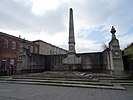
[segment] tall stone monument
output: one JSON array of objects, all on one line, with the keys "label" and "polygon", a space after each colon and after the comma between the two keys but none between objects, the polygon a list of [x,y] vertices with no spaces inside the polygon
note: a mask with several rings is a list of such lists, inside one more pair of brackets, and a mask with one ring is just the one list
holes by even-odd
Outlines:
[{"label": "tall stone monument", "polygon": [[69,52],[68,50],[69,54],[71,54],[69,53],[75,54],[75,40],[74,33],[74,29],[73,16],[73,12],[72,8],[70,8],[70,12],[69,25],[69,43],[68,41],[69,47]]},{"label": "tall stone monument", "polygon": [[68,44],[69,50],[68,49],[67,57],[65,58],[63,58],[62,63],[68,65],[70,67],[72,68],[70,69],[77,69],[76,65],[82,64],[81,63],[81,57],[77,57],[76,55],[75,46],[75,42],[74,31],[74,27],[73,14],[73,10],[74,9],[70,8],[70,12],[69,25],[69,40]]},{"label": "tall stone monument", "polygon": [[123,74],[124,70],[123,61],[122,57],[122,53],[120,49],[119,42],[119,41],[116,37],[115,32],[116,34],[116,31],[113,25],[112,28],[110,32],[112,33],[112,38],[110,42],[109,41],[109,46],[110,52],[109,50],[110,58],[110,68],[112,72],[113,70],[113,74],[118,75],[119,75]]}]

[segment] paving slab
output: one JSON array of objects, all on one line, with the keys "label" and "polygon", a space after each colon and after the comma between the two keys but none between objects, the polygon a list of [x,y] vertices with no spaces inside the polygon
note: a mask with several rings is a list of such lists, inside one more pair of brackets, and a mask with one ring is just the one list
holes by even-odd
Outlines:
[{"label": "paving slab", "polygon": [[89,88],[96,88],[109,89],[125,90],[126,89],[122,86],[118,85],[110,86],[100,85],[96,84],[98,85],[94,84],[96,85],[90,84],[91,85],[83,84],[76,84],[72,83],[74,84],[68,83],[52,83],[48,82],[48,83],[36,81],[22,81],[18,80],[20,81],[0,81],[0,83],[10,83],[21,84],[25,84],[38,85],[47,85],[60,86],[73,87]]},{"label": "paving slab", "polygon": [[0,84],[0,100],[132,100],[133,96],[133,90],[116,90],[104,89],[90,88],[86,88],[68,87],[63,87],[53,86],[39,85],[21,84],[2,83],[1,83]]}]

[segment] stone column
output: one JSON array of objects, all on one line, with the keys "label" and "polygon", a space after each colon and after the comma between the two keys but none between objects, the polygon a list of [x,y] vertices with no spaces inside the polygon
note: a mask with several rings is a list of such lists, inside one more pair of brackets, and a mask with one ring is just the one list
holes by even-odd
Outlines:
[{"label": "stone column", "polygon": [[75,53],[75,43],[74,30],[74,25],[73,16],[73,12],[72,8],[70,8],[70,12],[69,25],[69,43],[68,41],[69,47],[69,51],[67,52],[71,53]]},{"label": "stone column", "polygon": [[74,29],[74,25],[73,16],[73,12],[72,8],[70,8],[70,12],[69,23],[69,40],[68,45],[69,49],[67,55],[67,57],[62,59],[62,64],[68,65],[67,66],[71,69],[73,70],[78,68],[75,66],[81,64],[81,57],[77,57],[76,54],[75,48],[75,44]]}]

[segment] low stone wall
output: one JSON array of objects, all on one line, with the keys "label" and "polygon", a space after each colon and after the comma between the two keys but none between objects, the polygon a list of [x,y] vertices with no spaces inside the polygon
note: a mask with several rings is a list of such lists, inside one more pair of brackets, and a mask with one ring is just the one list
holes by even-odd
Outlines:
[{"label": "low stone wall", "polygon": [[[103,70],[107,70],[108,68],[108,63],[109,65],[107,57],[107,51],[103,51],[105,52],[88,53],[84,53],[78,54],[76,55],[81,57],[81,64],[76,65],[77,70],[91,70],[91,71],[93,70],[98,71]],[[62,63],[62,59],[65,57],[66,57],[66,55],[48,55],[50,56],[46,56],[46,60],[45,65],[46,69],[55,70],[70,70],[70,65],[66,65]]]},{"label": "low stone wall", "polygon": [[31,55],[24,55],[23,54],[22,59],[19,63],[18,61],[17,68],[17,73],[22,73],[37,72],[41,72],[46,70],[45,67],[45,61],[46,57],[43,55],[33,54],[29,54]]},{"label": "low stone wall", "polygon": [[102,67],[101,57],[101,53],[81,53],[83,54],[79,54],[77,55],[81,56],[81,63],[82,69],[91,69],[89,70],[94,69],[101,69]]},{"label": "low stone wall", "polygon": [[[68,55],[45,55],[35,54],[32,54],[28,55],[22,56],[22,62],[18,63],[17,72],[23,73],[27,72],[25,73],[32,72],[37,72],[52,70],[57,70],[61,71],[66,70],[71,70],[71,65],[66,65],[62,63],[62,59],[66,57]],[[93,71],[97,72],[103,70],[107,70],[108,68],[108,63],[109,65],[108,61],[107,56],[107,51],[105,50],[104,52],[88,53],[81,53],[76,55],[81,57],[81,64],[76,65],[76,69],[74,70],[87,71]]]}]

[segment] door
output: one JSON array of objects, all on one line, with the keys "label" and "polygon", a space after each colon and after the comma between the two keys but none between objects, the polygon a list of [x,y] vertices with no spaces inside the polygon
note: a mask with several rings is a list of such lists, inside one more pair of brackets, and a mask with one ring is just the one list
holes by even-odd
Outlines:
[{"label": "door", "polygon": [[13,75],[14,63],[14,59],[11,59],[10,61],[10,65],[11,75]]},{"label": "door", "polygon": [[4,69],[6,68],[6,60],[4,58],[2,61],[2,66],[1,64],[3,70]]}]

